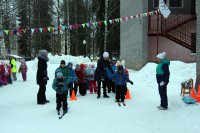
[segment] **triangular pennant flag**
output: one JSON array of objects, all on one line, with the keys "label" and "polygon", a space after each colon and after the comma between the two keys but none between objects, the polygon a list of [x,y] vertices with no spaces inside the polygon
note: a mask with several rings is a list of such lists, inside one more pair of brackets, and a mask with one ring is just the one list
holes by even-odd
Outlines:
[{"label": "triangular pennant flag", "polygon": [[85,28],[85,24],[82,24],[82,27]]},{"label": "triangular pennant flag", "polygon": [[34,33],[35,28],[34,30],[32,27],[31,32],[32,33]]},{"label": "triangular pennant flag", "polygon": [[58,30],[58,26],[55,26],[54,30]]},{"label": "triangular pennant flag", "polygon": [[124,19],[120,18],[120,22],[123,22],[123,20]]},{"label": "triangular pennant flag", "polygon": [[39,31],[39,29],[37,28],[35,28],[35,32],[38,33]]},{"label": "triangular pennant flag", "polygon": [[130,20],[129,19],[129,17],[125,17],[126,21]]},{"label": "triangular pennant flag", "polygon": [[125,16],[123,19],[122,17],[122,22],[123,22],[127,20]]},{"label": "triangular pennant flag", "polygon": [[140,16],[137,15],[134,17],[138,18]]},{"label": "triangular pennant flag", "polygon": [[22,30],[20,29],[18,29],[18,33],[20,33],[21,35]]},{"label": "triangular pennant flag", "polygon": [[58,26],[58,30],[60,31],[62,29],[61,26]]},{"label": "triangular pennant flag", "polygon": [[66,27],[67,26],[62,26],[62,30],[65,31]]},{"label": "triangular pennant flag", "polygon": [[40,32],[43,32],[43,28],[39,28]]},{"label": "triangular pennant flag", "polygon": [[104,21],[105,26],[107,26],[107,21]]},{"label": "triangular pennant flag", "polygon": [[72,31],[73,26],[71,25],[69,25],[69,27]]},{"label": "triangular pennant flag", "polygon": [[26,29],[22,29],[24,34],[25,32],[26,34]]},{"label": "triangular pennant flag", "polygon": [[115,22],[114,18],[112,21],[112,24],[116,23]]},{"label": "triangular pennant flag", "polygon": [[0,29],[0,36],[3,32],[2,29],[1,31]]},{"label": "triangular pennant flag", "polygon": [[86,24],[88,28],[90,27],[90,23],[88,23]]},{"label": "triangular pennant flag", "polygon": [[111,25],[113,21],[111,20],[109,20],[109,22]]},{"label": "triangular pennant flag", "polygon": [[[17,34],[17,30],[13,30],[13,34],[16,35]],[[0,34],[1,34],[1,33],[0,32]]]},{"label": "triangular pennant flag", "polygon": [[99,21],[98,24],[100,27],[102,25],[102,21]]},{"label": "triangular pennant flag", "polygon": [[47,31],[47,28],[43,28],[43,30],[46,34]]},{"label": "triangular pennant flag", "polygon": [[49,27],[46,29],[50,32],[51,31],[51,27]]},{"label": "triangular pennant flag", "polygon": [[95,28],[96,24],[94,21],[92,24]]},{"label": "triangular pennant flag", "polygon": [[3,31],[7,34],[5,35],[8,35],[9,31],[10,30],[5,30]]},{"label": "triangular pennant flag", "polygon": [[54,27],[51,27],[51,29],[54,33]]},{"label": "triangular pennant flag", "polygon": [[147,12],[146,14],[145,12],[145,16],[148,16]]},{"label": "triangular pennant flag", "polygon": [[133,19],[134,17],[135,16],[130,16],[130,19]]},{"label": "triangular pennant flag", "polygon": [[117,22],[121,21],[120,20],[119,18],[114,20]]},{"label": "triangular pennant flag", "polygon": [[14,35],[13,34],[13,31],[11,29],[10,36]]}]

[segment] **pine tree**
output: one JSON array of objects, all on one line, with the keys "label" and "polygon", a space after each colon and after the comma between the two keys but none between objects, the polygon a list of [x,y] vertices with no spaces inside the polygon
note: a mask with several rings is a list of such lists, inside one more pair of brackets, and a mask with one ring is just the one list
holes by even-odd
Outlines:
[{"label": "pine tree", "polygon": [[28,43],[29,39],[28,41],[29,32],[31,32],[27,29],[29,29],[28,20],[28,1],[20,0],[17,1],[18,8],[18,12],[17,14],[19,23],[19,27],[22,31],[21,35],[19,36],[18,43],[18,53],[21,55],[28,56],[32,55],[31,54]]},{"label": "pine tree", "polygon": [[[54,14],[54,8],[53,10],[54,1],[52,0],[33,0],[33,27],[38,28],[46,28],[52,26],[52,18]],[[52,34],[53,33],[43,32],[41,34],[40,30],[39,33],[35,33],[33,37],[33,44],[36,53],[41,49],[45,49],[50,52],[52,51],[52,45],[54,44],[51,44]]]}]

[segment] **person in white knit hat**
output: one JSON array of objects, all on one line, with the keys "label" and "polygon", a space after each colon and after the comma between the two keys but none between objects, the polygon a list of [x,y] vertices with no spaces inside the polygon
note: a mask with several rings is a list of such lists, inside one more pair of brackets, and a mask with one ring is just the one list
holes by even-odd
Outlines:
[{"label": "person in white knit hat", "polygon": [[114,72],[109,64],[109,54],[108,52],[104,52],[102,57],[98,60],[97,67],[95,71],[94,80],[97,81],[98,85],[98,91],[97,95],[98,94],[97,98],[99,99],[101,94],[101,82],[103,85],[103,97],[105,98],[109,98],[109,96],[107,94],[106,86],[108,77],[107,74],[107,70],[108,70],[113,74]]},{"label": "person in white knit hat", "polygon": [[170,73],[169,68],[170,62],[167,58],[166,60],[166,54],[167,56],[166,52],[163,52],[159,54],[158,53],[157,57],[159,61],[159,62],[156,69],[156,75],[158,86],[160,96],[161,100],[161,102],[160,106],[156,107],[160,110],[166,110],[168,109],[168,105],[167,90],[167,86],[169,82]]}]

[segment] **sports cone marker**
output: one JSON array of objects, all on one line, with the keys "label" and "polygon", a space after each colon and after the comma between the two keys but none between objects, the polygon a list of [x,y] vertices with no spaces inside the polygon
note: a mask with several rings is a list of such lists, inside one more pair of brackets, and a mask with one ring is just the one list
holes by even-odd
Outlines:
[{"label": "sports cone marker", "polygon": [[131,99],[130,93],[128,88],[126,94],[125,99]]},{"label": "sports cone marker", "polygon": [[192,88],[190,95],[192,98],[196,99],[196,96],[194,88]]},{"label": "sports cone marker", "polygon": [[198,87],[198,91],[197,95],[195,99],[199,102],[200,102],[200,84]]},{"label": "sports cone marker", "polygon": [[76,101],[77,100],[74,90],[72,90],[72,97],[71,95],[70,101]]}]

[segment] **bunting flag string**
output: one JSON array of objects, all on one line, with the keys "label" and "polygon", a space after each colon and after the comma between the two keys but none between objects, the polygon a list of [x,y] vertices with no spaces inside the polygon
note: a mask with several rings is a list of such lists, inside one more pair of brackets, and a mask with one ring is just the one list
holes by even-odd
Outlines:
[{"label": "bunting flag string", "polygon": [[7,30],[0,29],[0,35],[4,33],[6,34],[4,35],[14,35],[27,33],[29,32],[33,34],[36,33],[43,33],[50,32],[61,31],[77,29],[81,28],[85,29],[86,28],[101,27],[103,25],[108,26],[109,24],[111,25],[116,23],[120,23],[126,22],[132,20],[136,18],[141,18],[154,15],[160,12],[159,9],[154,11],[138,14],[137,14],[134,16],[130,16],[119,18],[112,19],[103,21],[91,22],[80,24],[74,24],[57,26],[43,27],[44,28],[38,27],[40,28],[23,29],[17,29],[11,30],[5,29]]}]

